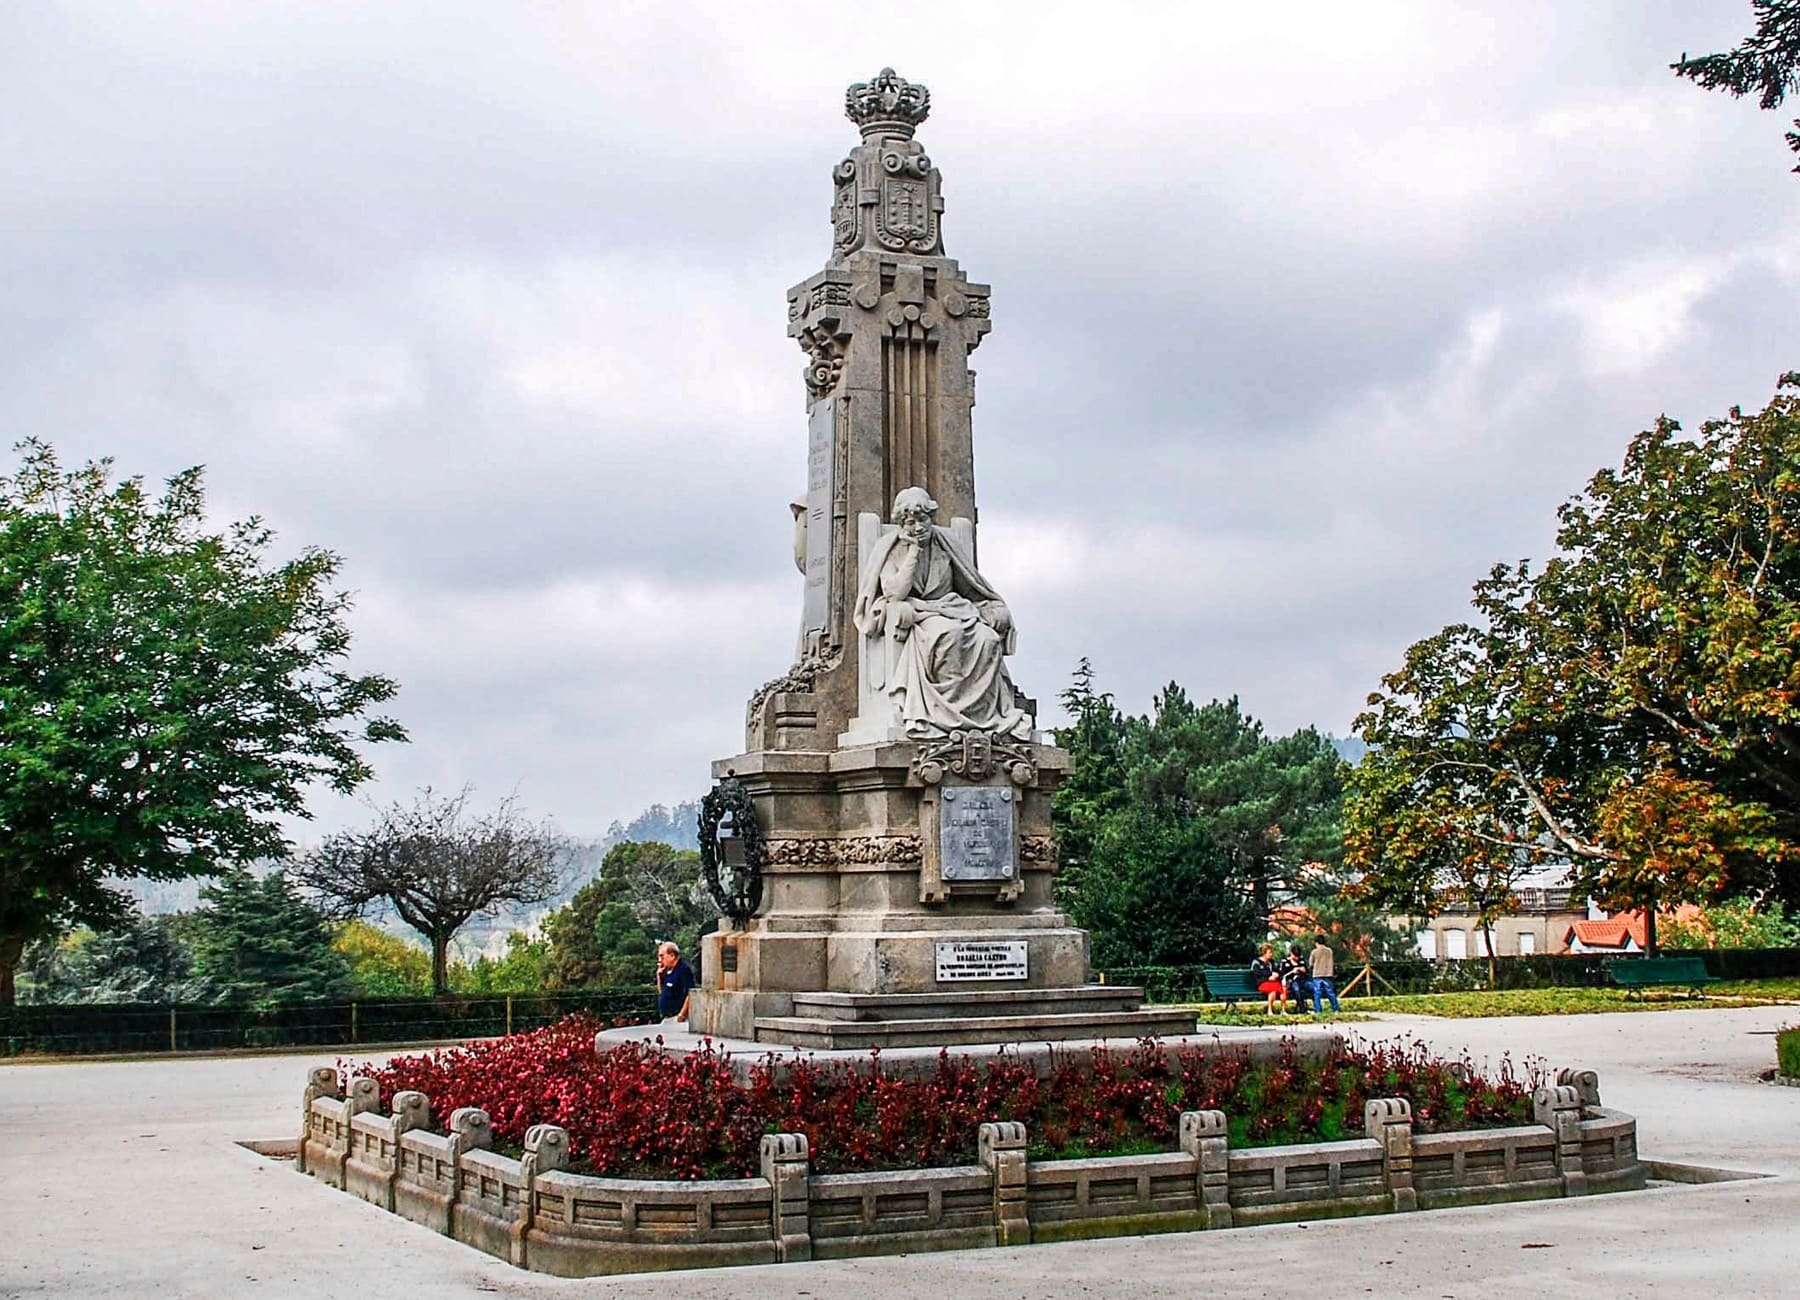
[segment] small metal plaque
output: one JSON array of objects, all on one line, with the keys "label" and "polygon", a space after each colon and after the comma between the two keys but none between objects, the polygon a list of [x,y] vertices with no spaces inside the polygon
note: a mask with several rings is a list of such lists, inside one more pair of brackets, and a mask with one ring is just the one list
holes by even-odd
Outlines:
[{"label": "small metal plaque", "polygon": [[1012,941],[959,941],[939,942],[935,944],[936,978],[939,982],[990,980],[1016,980],[1028,978],[1028,946],[1026,940]]},{"label": "small metal plaque", "polygon": [[1005,787],[952,787],[941,790],[939,809],[939,845],[942,878],[947,881],[1010,881],[1017,873],[1016,821],[1017,807],[1015,791]]}]

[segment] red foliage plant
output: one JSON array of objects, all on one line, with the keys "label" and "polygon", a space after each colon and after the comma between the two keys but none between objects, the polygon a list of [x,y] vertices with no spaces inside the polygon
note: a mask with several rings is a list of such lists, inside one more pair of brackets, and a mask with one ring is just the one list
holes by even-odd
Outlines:
[{"label": "red foliage plant", "polygon": [[1235,1146],[1346,1138],[1359,1134],[1366,1099],[1405,1096],[1421,1131],[1517,1124],[1529,1120],[1531,1091],[1542,1079],[1541,1065],[1530,1064],[1523,1079],[1506,1058],[1493,1079],[1478,1074],[1470,1061],[1438,1059],[1418,1040],[1336,1045],[1323,1057],[1301,1055],[1291,1039],[1276,1060],[1256,1063],[1242,1052],[1180,1048],[1146,1040],[1129,1052],[1071,1049],[1042,1074],[1012,1053],[979,1060],[943,1053],[929,1072],[885,1071],[878,1052],[852,1062],[795,1063],[779,1071],[765,1058],[740,1082],[727,1055],[709,1050],[678,1057],[643,1042],[596,1053],[592,1039],[601,1022],[580,1014],[545,1029],[469,1046],[346,1069],[378,1080],[384,1109],[398,1090],[425,1092],[441,1125],[456,1107],[485,1109],[501,1142],[517,1147],[533,1123],[565,1127],[579,1168],[604,1176],[698,1179],[755,1175],[761,1138],[774,1131],[804,1133],[818,1173],[973,1163],[979,1123],[996,1120],[1023,1121],[1037,1158],[1174,1149],[1181,1111],[1224,1110]]}]

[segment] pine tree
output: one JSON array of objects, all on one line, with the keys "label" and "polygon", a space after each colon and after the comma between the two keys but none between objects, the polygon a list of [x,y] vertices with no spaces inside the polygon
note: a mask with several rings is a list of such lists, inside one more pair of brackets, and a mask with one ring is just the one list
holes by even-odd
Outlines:
[{"label": "pine tree", "polygon": [[1095,673],[1088,657],[1079,660],[1072,685],[1059,696],[1072,719],[1072,725],[1055,730],[1056,743],[1071,753],[1072,768],[1051,798],[1052,817],[1058,841],[1058,870],[1055,887],[1059,901],[1071,906],[1081,892],[1083,879],[1093,853],[1095,840],[1107,818],[1126,805],[1125,739],[1127,726],[1111,695],[1094,690]]},{"label": "pine tree", "polygon": [[282,871],[258,879],[240,866],[206,887],[200,895],[206,906],[197,914],[195,945],[197,974],[208,983],[212,997],[226,1003],[291,1002],[345,996],[349,983],[349,964],[335,948],[324,918],[297,895]]}]

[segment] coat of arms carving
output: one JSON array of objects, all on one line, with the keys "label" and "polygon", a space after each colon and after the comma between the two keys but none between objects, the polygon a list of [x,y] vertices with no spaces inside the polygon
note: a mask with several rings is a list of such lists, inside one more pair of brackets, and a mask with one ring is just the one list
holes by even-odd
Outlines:
[{"label": "coat of arms carving", "polygon": [[881,200],[876,209],[878,238],[885,247],[929,253],[937,242],[937,217],[932,207],[929,187],[926,181],[888,177],[882,180]]}]

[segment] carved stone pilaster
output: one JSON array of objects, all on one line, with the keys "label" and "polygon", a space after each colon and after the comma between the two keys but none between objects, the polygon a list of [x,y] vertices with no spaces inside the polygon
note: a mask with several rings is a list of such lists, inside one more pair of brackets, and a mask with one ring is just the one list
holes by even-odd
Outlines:
[{"label": "carved stone pilaster", "polygon": [[454,1233],[455,1215],[464,1177],[461,1156],[470,1150],[491,1150],[493,1138],[491,1119],[485,1110],[473,1106],[454,1109],[448,1121],[448,1135],[447,1163],[451,1173],[447,1212],[444,1220],[446,1233]]},{"label": "carved stone pilaster", "polygon": [[1218,1110],[1182,1112],[1179,1129],[1180,1149],[1195,1159],[1196,1195],[1205,1228],[1209,1229],[1233,1227],[1233,1214],[1229,1199],[1229,1141],[1226,1115]]},{"label": "carved stone pilaster", "polygon": [[334,1066],[311,1068],[303,1095],[302,1126],[296,1157],[296,1170],[302,1173],[308,1172],[307,1144],[313,1128],[312,1103],[316,1098],[338,1099],[341,1095],[339,1074]]},{"label": "carved stone pilaster", "polygon": [[809,1141],[804,1134],[778,1133],[762,1136],[759,1151],[761,1174],[771,1185],[777,1256],[780,1262],[809,1261],[812,1257],[809,1212]]},{"label": "carved stone pilaster", "polygon": [[517,1216],[509,1231],[512,1264],[522,1268],[527,1266],[528,1236],[535,1210],[535,1181],[540,1174],[568,1168],[570,1153],[568,1132],[560,1126],[541,1124],[529,1127],[526,1133],[520,1165],[520,1198]]},{"label": "carved stone pilaster", "polygon": [[1554,1131],[1556,1164],[1565,1197],[1583,1195],[1587,1192],[1587,1181],[1583,1163],[1581,1132],[1582,1103],[1577,1087],[1566,1085],[1537,1088],[1533,1098],[1534,1120]]},{"label": "carved stone pilaster", "polygon": [[1594,1070],[1564,1067],[1559,1069],[1556,1078],[1557,1085],[1574,1087],[1581,1102],[1583,1118],[1595,1118],[1602,1112],[1602,1106],[1597,1074]]},{"label": "carved stone pilaster", "polygon": [[1381,1143],[1384,1182],[1388,1190],[1391,1210],[1402,1212],[1418,1209],[1418,1199],[1413,1177],[1412,1115],[1410,1102],[1402,1098],[1371,1099],[1365,1103],[1364,1128],[1366,1135]]},{"label": "carved stone pilaster", "polygon": [[1026,1136],[1025,1125],[1016,1122],[981,1123],[979,1130],[979,1161],[994,1177],[994,1211],[997,1235],[996,1244],[1003,1246],[1029,1244],[1031,1237],[1027,1197]]}]

